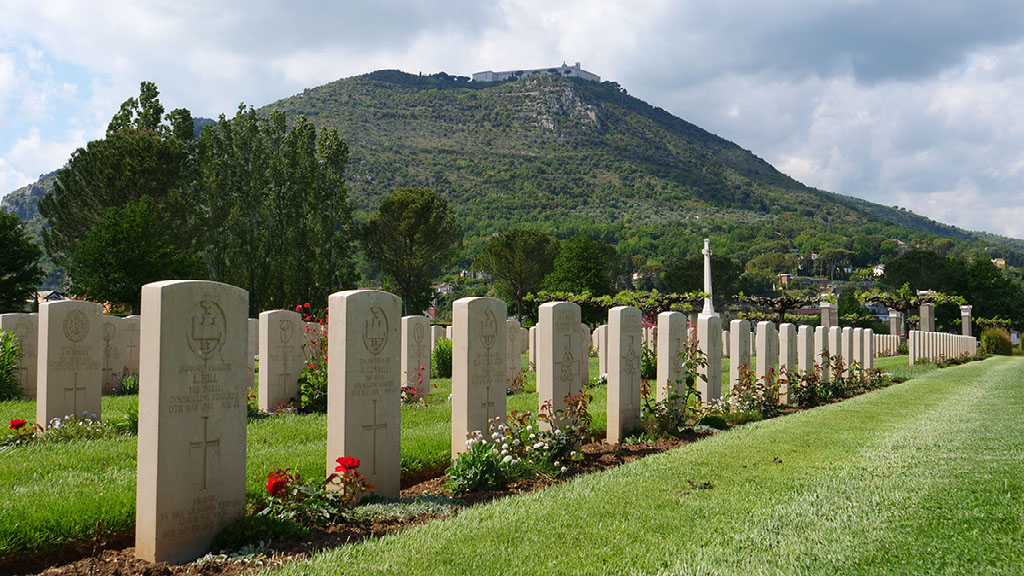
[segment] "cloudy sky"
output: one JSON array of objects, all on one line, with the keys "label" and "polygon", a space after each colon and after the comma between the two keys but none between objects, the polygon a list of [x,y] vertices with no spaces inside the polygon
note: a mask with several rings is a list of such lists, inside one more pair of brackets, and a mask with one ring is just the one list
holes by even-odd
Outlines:
[{"label": "cloudy sky", "polygon": [[718,0],[710,2],[582,0],[559,2],[524,0],[376,0],[372,2],[158,1],[0,0],[0,194],[5,194],[64,164],[72,150],[100,136],[121,102],[137,94],[140,80],[156,81],[166,108],[186,107],[196,116],[232,115],[240,102],[259,106],[336,79],[383,68],[468,75],[474,71],[541,67],[581,61],[584,68],[622,85],[629,93],[741,145],[805,184],[910,210],[966,228],[1024,238],[1024,195],[1019,184],[1024,173],[1024,3],[994,0],[959,1],[781,0],[773,2]]}]

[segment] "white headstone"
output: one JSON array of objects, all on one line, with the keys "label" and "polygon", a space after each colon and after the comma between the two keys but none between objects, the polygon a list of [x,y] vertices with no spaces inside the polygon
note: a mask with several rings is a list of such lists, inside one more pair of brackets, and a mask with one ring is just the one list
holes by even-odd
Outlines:
[{"label": "white headstone", "polygon": [[209,281],[164,281],[142,287],[141,359],[136,514],[136,557],[153,562],[186,563],[206,553],[214,537],[233,520],[245,514],[246,498],[246,419],[247,377],[246,367],[248,294],[240,288]]},{"label": "white headstone", "polygon": [[730,362],[730,378],[729,385],[730,389],[738,383],[740,379],[740,372],[741,368],[750,368],[750,324],[748,320],[742,319],[735,319],[730,322],[730,345],[731,349]]},{"label": "white headstone", "polygon": [[401,319],[401,371],[404,385],[416,389],[417,396],[424,396],[428,394],[431,387],[430,380],[431,331],[428,318],[424,316],[406,316]]},{"label": "white headstone", "polygon": [[607,441],[614,444],[621,443],[629,433],[636,429],[640,425],[641,393],[641,328],[642,316],[639,309],[628,306],[620,306],[610,309],[608,319],[608,340],[609,366],[607,390]]},{"label": "white headstone", "polygon": [[810,326],[802,325],[798,327],[797,340],[797,370],[803,373],[810,373],[814,368],[816,359],[815,354],[815,348],[814,329]]},{"label": "white headstone", "polygon": [[368,290],[334,292],[329,298],[330,321],[328,327],[329,332],[330,360],[328,364],[327,451],[327,474],[334,473],[336,460],[341,457],[352,457],[361,460],[360,473],[376,488],[375,493],[389,497],[398,495],[400,482],[401,382],[401,299],[389,292]]},{"label": "white headstone", "polygon": [[101,416],[102,364],[102,305],[82,301],[65,300],[40,303],[38,331],[37,384],[37,407],[36,422],[47,428],[51,420],[75,414],[80,416],[85,413]]},{"label": "white headstone", "polygon": [[247,321],[248,330],[247,347],[247,367],[249,371],[249,378],[248,376],[249,388],[255,382],[256,372],[256,365],[255,361],[259,351],[258,345],[259,341],[259,323],[258,319],[248,318]]},{"label": "white headstone", "polygon": [[518,378],[521,371],[521,346],[519,341],[520,333],[520,325],[518,321],[511,319],[505,320],[506,346],[506,378],[509,387]]},{"label": "white headstone", "polygon": [[455,334],[453,353],[452,398],[452,424],[451,449],[453,457],[467,450],[466,441],[469,435],[476,430],[487,434],[491,420],[504,420],[506,413],[506,398],[507,328],[503,320],[507,312],[507,305],[501,299],[485,297],[470,297],[456,300],[453,306],[453,327]]},{"label": "white headstone", "polygon": [[116,316],[103,315],[101,322],[102,332],[101,336],[102,342],[102,388],[105,395],[113,392],[120,381],[125,365],[128,340],[123,319]]},{"label": "white headstone", "polygon": [[261,411],[272,412],[293,399],[298,397],[300,388],[298,381],[305,360],[303,350],[305,334],[305,325],[301,315],[296,312],[288,310],[263,311],[259,316],[259,356],[260,360],[258,394],[258,406]]},{"label": "white headstone", "polygon": [[761,321],[757,323],[756,340],[756,353],[757,359],[755,373],[755,377],[759,380],[765,379],[770,373],[774,373],[777,367],[778,355],[778,332],[774,324],[769,321]]},{"label": "white headstone", "polygon": [[580,328],[579,377],[579,385],[577,389],[580,390],[589,385],[589,359],[591,335],[589,328],[584,324],[581,323]]},{"label": "white headstone", "polygon": [[0,330],[12,333],[17,337],[21,355],[15,370],[15,375],[21,387],[23,395],[34,399],[37,394],[37,380],[38,360],[37,356],[38,344],[38,314],[17,313],[0,314]]},{"label": "white headstone", "polygon": [[698,315],[698,326],[697,331],[698,347],[705,353],[707,360],[707,365],[698,367],[698,373],[704,377],[698,379],[697,386],[703,403],[721,398],[721,380],[722,364],[721,341],[721,318],[716,314],[703,314]]},{"label": "white headstone", "polygon": [[[790,323],[784,323],[779,326],[778,340],[779,342],[779,373],[784,369],[794,374],[798,369],[797,362],[798,358],[797,335],[797,330],[795,325]],[[791,402],[789,387],[780,382],[779,397],[779,403],[785,405]]]},{"label": "white headstone", "polygon": [[132,374],[138,374],[140,370],[140,345],[141,315],[132,315],[125,317],[122,321],[123,329],[126,340],[125,349],[125,356],[124,367]]},{"label": "white headstone", "polygon": [[[550,401],[553,411],[566,407],[565,396],[579,394],[580,372],[579,366],[581,310],[578,304],[562,302],[542,303],[539,310],[539,319],[537,385],[539,406],[543,406]],[[541,423],[542,428],[547,428],[547,424]]]},{"label": "white headstone", "polygon": [[685,384],[681,380],[683,376],[682,366],[686,343],[686,318],[681,312],[661,312],[658,316],[658,343],[656,393],[656,401],[663,402],[668,399],[673,391],[681,397],[685,394]]}]

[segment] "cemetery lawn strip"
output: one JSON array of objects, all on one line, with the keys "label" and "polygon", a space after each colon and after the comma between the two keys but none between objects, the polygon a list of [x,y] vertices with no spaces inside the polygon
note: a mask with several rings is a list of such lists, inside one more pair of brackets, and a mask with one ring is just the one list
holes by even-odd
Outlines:
[{"label": "cemetery lawn strip", "polygon": [[581,476],[546,490],[473,507],[450,519],[428,523],[396,534],[325,552],[310,561],[284,566],[283,574],[414,574],[418,573],[485,574],[683,573],[740,574],[1018,573],[1024,564],[1024,480],[1020,470],[1024,447],[1020,426],[1024,411],[1024,358],[999,357],[922,374],[909,382],[782,418],[754,423],[679,450],[670,451],[599,474]]}]

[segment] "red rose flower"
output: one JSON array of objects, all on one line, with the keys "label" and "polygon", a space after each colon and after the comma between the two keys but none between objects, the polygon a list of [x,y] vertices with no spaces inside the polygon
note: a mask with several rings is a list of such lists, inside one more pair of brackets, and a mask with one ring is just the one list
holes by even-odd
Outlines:
[{"label": "red rose flower", "polygon": [[304,308],[310,308],[310,304],[311,303],[308,302],[304,303]]},{"label": "red rose flower", "polygon": [[286,490],[290,483],[292,477],[284,471],[278,470],[268,474],[268,478],[266,486],[267,491],[271,496],[275,496]]},{"label": "red rose flower", "polygon": [[10,430],[19,430],[26,425],[26,420],[22,419],[11,419],[10,422]]},{"label": "red rose flower", "polygon": [[341,472],[343,473],[349,470],[354,470],[358,468],[360,464],[360,460],[355,458],[349,457],[342,457],[337,460],[338,465],[336,468],[336,472]]}]

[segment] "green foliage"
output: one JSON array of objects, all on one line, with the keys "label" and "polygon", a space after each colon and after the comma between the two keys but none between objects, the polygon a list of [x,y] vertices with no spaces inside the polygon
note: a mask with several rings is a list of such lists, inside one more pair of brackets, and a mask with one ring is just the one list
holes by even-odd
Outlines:
[{"label": "green foliage", "polygon": [[288,520],[262,515],[246,515],[235,520],[226,526],[214,539],[209,550],[217,552],[232,552],[257,545],[283,541],[296,540],[306,537],[310,531],[304,527]]},{"label": "green foliage", "polygon": [[141,287],[148,283],[168,279],[186,279],[203,278],[205,272],[200,255],[190,249],[183,249],[174,243],[172,222],[161,214],[156,203],[146,195],[139,200],[128,202],[122,207],[107,208],[80,241],[68,260],[68,275],[76,291],[95,301],[126,303],[136,315],[141,312]]},{"label": "green foliage", "polygon": [[779,399],[779,385],[774,370],[770,370],[766,375],[759,379],[747,366],[741,366],[739,380],[730,387],[727,401],[730,412],[735,412],[758,415],[762,418],[771,418],[777,416],[780,410]]},{"label": "green foliage", "polygon": [[120,396],[129,396],[127,395],[137,396],[139,392],[139,375],[128,371],[127,367],[124,367],[118,378],[111,395]]},{"label": "green foliage", "polygon": [[455,495],[459,495],[474,491],[485,490],[494,490],[504,488],[511,479],[516,477],[521,468],[518,461],[509,453],[501,454],[500,446],[489,442],[478,432],[467,442],[468,450],[458,455],[446,473],[445,488]]},{"label": "green foliage", "polygon": [[42,251],[28,236],[19,218],[12,214],[0,213],[0,256],[0,312],[20,312],[25,310],[26,303],[32,300],[35,294],[37,284],[42,280],[43,273],[40,263]]},{"label": "green foliage", "polygon": [[328,362],[326,358],[319,362],[305,365],[299,379],[300,388],[299,397],[301,412],[326,414],[327,410],[328,378]]},{"label": "green foliage", "polygon": [[[65,168],[58,172],[53,192],[43,197],[38,204],[39,212],[50,224],[42,232],[45,249],[56,265],[66,266],[86,234],[104,219],[107,208],[120,208],[148,196],[153,202],[155,211],[169,223],[167,232],[174,246],[184,251],[197,246],[197,214],[191,155],[188,144],[174,136],[174,130],[159,123],[163,108],[158,99],[156,89],[151,83],[143,82],[139,99],[128,99],[112,122],[104,139],[93,141],[73,153]],[[187,115],[185,111],[179,113],[178,123]]]},{"label": "green foliage", "polygon": [[431,378],[452,378],[452,359],[453,351],[451,339],[445,338],[440,338],[431,354]]},{"label": "green foliage", "polygon": [[990,327],[983,330],[980,340],[980,348],[984,353],[992,355],[1012,355],[1012,341],[1009,334],[1005,328],[999,327]]},{"label": "green foliage", "polygon": [[641,343],[641,378],[650,381],[656,380],[657,376],[657,353],[656,349],[647,346],[646,342]]},{"label": "green foliage", "polygon": [[426,308],[432,292],[431,283],[458,254],[462,247],[463,234],[447,201],[434,191],[421,188],[403,188],[396,191],[383,200],[379,208],[364,226],[362,244],[367,257],[379,265],[389,284],[393,285],[403,299],[405,314],[409,315]]},{"label": "green foliage", "polygon": [[554,270],[554,264],[558,251],[558,242],[544,232],[527,228],[511,228],[490,240],[476,259],[476,264],[479,269],[491,274],[500,295],[515,302],[517,307],[517,318],[522,322],[524,298],[529,294],[538,290],[545,277]]},{"label": "green foliage", "polygon": [[618,274],[618,257],[613,247],[599,240],[594,240],[583,234],[577,234],[563,244],[554,263],[554,269],[544,281],[543,286],[548,291],[574,292],[579,294],[588,293],[598,296],[612,295]]},{"label": "green foliage", "polygon": [[17,369],[20,365],[21,352],[17,336],[13,333],[0,330],[0,401],[15,399],[21,397],[23,393],[17,375]]},{"label": "green foliage", "polygon": [[249,293],[250,313],[277,308],[296,302],[325,302],[330,293],[355,286],[357,276],[353,259],[355,234],[344,178],[349,149],[332,128],[317,129],[303,117],[296,118],[290,127],[283,113],[260,114],[242,104],[233,120],[223,117],[203,131],[198,148],[200,172],[199,184],[205,217],[201,243],[213,279],[245,288]]}]

